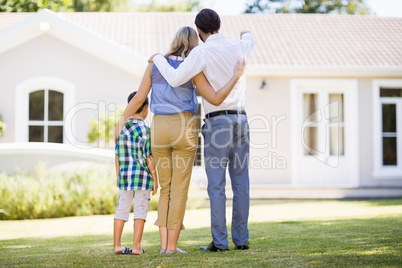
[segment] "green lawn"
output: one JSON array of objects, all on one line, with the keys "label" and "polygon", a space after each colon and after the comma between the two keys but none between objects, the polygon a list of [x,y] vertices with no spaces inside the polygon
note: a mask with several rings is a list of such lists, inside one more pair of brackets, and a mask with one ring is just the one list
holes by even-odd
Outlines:
[{"label": "green lawn", "polygon": [[[160,267],[269,267],[273,266],[296,267],[402,267],[402,199],[390,200],[360,201],[259,201],[251,206],[250,217],[250,250],[244,251],[234,250],[234,245],[230,244],[230,251],[214,253],[202,252],[199,247],[208,244],[211,240],[209,228],[209,209],[187,210],[185,221],[186,228],[180,238],[179,247],[190,252],[189,254],[173,255],[159,255],[159,235],[153,223],[156,217],[155,211],[149,213],[142,245],[148,254],[140,256],[117,256],[112,253],[112,233],[113,215],[63,218],[59,219],[12,221],[0,221],[0,267],[66,266],[73,267],[79,266]],[[132,235],[131,220],[126,225],[123,236],[124,245],[131,247]],[[226,214],[230,220],[230,206]]]}]

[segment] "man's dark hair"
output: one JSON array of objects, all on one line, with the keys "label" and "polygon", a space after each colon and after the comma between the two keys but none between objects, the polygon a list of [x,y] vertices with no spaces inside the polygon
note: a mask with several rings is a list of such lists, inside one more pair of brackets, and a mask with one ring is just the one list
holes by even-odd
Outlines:
[{"label": "man's dark hair", "polygon": [[220,29],[220,25],[221,21],[219,16],[214,10],[205,8],[198,13],[195,19],[195,24],[202,32],[206,33],[210,33],[212,34]]},{"label": "man's dark hair", "polygon": [[[135,112],[136,114],[141,113],[145,106],[148,105],[149,101],[148,102],[148,98],[147,96],[145,100],[139,109]],[[134,96],[135,96],[137,92],[135,92],[137,91],[133,92],[129,95],[127,100],[128,102],[129,103]]]}]

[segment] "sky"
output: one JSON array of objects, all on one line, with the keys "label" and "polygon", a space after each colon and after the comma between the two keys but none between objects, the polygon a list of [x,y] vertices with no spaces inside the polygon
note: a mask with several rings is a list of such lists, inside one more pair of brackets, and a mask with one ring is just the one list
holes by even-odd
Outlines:
[{"label": "sky", "polygon": [[[216,11],[221,15],[235,15],[243,13],[245,9],[246,3],[253,2],[253,0],[201,0],[201,3],[206,7],[212,8]],[[387,17],[402,17],[402,0],[365,0],[366,3],[376,16]],[[173,2],[179,0],[157,0],[160,2]],[[150,2],[150,0],[135,0],[142,2]]]},{"label": "sky", "polygon": [[375,12],[377,16],[388,17],[402,17],[402,0],[366,0],[367,5]]}]

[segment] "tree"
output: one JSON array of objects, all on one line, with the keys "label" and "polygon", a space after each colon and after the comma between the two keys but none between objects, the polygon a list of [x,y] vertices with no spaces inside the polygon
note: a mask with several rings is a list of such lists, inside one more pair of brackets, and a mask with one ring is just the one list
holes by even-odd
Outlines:
[{"label": "tree", "polygon": [[3,137],[5,129],[6,129],[6,125],[3,121],[1,114],[0,116],[0,137]]},{"label": "tree", "polygon": [[116,111],[107,115],[103,114],[97,119],[93,119],[89,121],[90,130],[87,135],[89,143],[99,142],[103,142],[108,143],[109,141],[113,141],[114,137],[114,129],[117,124],[118,120],[123,113],[125,107],[119,107]]},{"label": "tree", "polygon": [[168,4],[162,4],[160,3],[156,0],[151,0],[153,1],[149,4],[142,5],[137,8],[137,11],[144,12],[185,12],[198,11],[198,9],[200,5],[200,1],[198,0],[191,0],[181,1],[171,2]]},{"label": "tree", "polygon": [[126,11],[130,11],[131,7],[130,0],[72,0],[74,3],[74,7],[75,11],[82,12],[111,12]]},{"label": "tree", "polygon": [[0,0],[0,12],[37,12],[38,10],[46,8],[57,12],[60,11],[74,11],[73,0]]},{"label": "tree", "polygon": [[37,12],[38,10],[46,8],[56,12],[76,11],[79,12],[116,12],[129,11],[152,12],[185,12],[198,11],[200,7],[200,0],[176,0],[167,4],[165,3],[161,4],[158,0],[154,0],[149,4],[135,5],[135,1],[131,0],[0,0],[0,12]]},{"label": "tree", "polygon": [[327,13],[350,14],[357,14],[364,15],[368,14],[369,9],[368,8],[363,0],[292,0],[253,0],[254,2],[249,3],[244,13]]},{"label": "tree", "polygon": [[112,11],[130,11],[130,0],[0,0],[0,12],[37,12],[38,10],[47,8],[48,9],[56,12],[77,11],[83,11],[87,12],[96,11],[103,11],[107,12]]}]

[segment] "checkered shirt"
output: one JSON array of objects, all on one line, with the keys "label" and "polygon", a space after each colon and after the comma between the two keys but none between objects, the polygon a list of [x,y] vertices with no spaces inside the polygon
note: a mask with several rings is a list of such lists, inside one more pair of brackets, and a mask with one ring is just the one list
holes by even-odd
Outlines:
[{"label": "checkered shirt", "polygon": [[150,129],[143,120],[130,118],[128,122],[124,126],[118,138],[115,149],[115,154],[118,155],[120,168],[118,188],[125,191],[138,190],[153,190],[153,180],[146,163],[146,158],[151,155],[150,140]]}]

